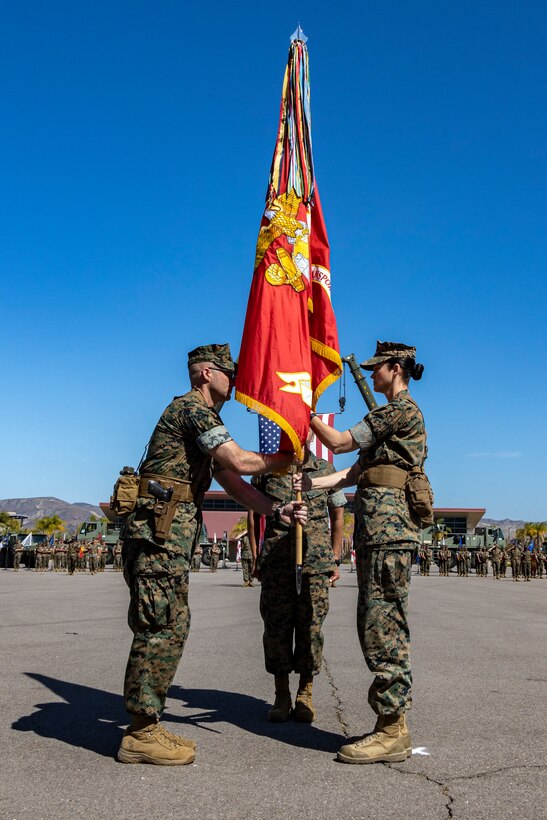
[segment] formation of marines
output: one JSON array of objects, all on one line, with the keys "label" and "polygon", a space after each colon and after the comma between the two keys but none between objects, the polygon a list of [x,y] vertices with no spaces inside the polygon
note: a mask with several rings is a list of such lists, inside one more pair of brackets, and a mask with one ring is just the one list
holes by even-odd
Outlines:
[{"label": "formation of marines", "polygon": [[[439,576],[448,577],[455,557],[457,572],[458,577],[468,577],[471,569],[473,555],[476,576],[487,577],[491,566],[493,579],[497,580],[506,577],[508,568],[510,564],[513,581],[540,579],[544,578],[544,571],[547,561],[547,556],[536,544],[531,548],[520,543],[514,543],[503,549],[496,544],[488,550],[483,546],[472,552],[463,544],[458,547],[454,554],[448,546],[443,545],[436,550],[435,561],[439,568]],[[418,573],[425,576],[430,575],[431,562],[433,559],[431,546],[423,544],[417,552]]]},{"label": "formation of marines", "polygon": [[[34,556],[34,572],[67,572],[70,576],[77,572],[88,572],[92,575],[105,571],[110,548],[99,539],[95,539],[91,541],[79,541],[75,539],[64,541],[58,539],[54,543],[46,542],[40,544],[33,550]],[[13,548],[13,571],[19,571],[25,549],[22,542],[18,539]],[[121,541],[117,541],[112,550],[113,571],[123,571]]]}]

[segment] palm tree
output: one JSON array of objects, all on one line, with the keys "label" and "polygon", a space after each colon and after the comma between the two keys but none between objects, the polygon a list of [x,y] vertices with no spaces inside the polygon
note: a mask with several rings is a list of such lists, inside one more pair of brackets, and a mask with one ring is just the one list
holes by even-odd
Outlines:
[{"label": "palm tree", "polygon": [[240,534],[247,530],[247,516],[245,515],[240,518],[232,528],[230,532],[230,540],[237,539]]},{"label": "palm tree", "polygon": [[66,522],[57,515],[50,516],[47,516],[37,520],[35,525],[37,529],[51,536],[55,532],[63,532],[66,527]]},{"label": "palm tree", "polygon": [[0,514],[0,532],[5,533],[15,528],[13,525],[14,521],[8,513],[2,511]]},{"label": "palm tree", "polygon": [[452,534],[452,530],[444,525],[444,519],[440,518],[435,523],[432,535],[432,542],[437,544],[443,541],[447,536]]},{"label": "palm tree", "polygon": [[526,526],[528,526],[529,525],[525,525],[524,527],[517,528],[515,532],[515,538],[517,542],[523,542],[525,537],[526,537]]},{"label": "palm tree", "polygon": [[532,541],[536,543],[538,547],[541,547],[542,536],[547,532],[547,522],[540,522],[529,522],[524,526],[525,535],[530,537]]}]

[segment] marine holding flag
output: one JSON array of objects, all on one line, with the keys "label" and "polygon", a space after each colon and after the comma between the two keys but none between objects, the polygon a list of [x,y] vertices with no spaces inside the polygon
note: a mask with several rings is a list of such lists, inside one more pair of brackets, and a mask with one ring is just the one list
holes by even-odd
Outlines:
[{"label": "marine holding flag", "polygon": [[306,508],[292,502],[281,504],[263,496],[240,477],[283,468],[291,463],[293,454],[264,455],[241,449],[223,424],[215,406],[230,399],[236,369],[227,344],[208,344],[196,348],[188,354],[188,369],[191,389],[182,396],[175,397],[162,414],[151,436],[145,457],[140,467],[138,493],[134,509],[126,520],[123,536],[124,575],[130,590],[128,620],[133,636],[125,677],[124,700],[132,722],[125,733],[117,757],[123,763],[149,763],[163,765],[183,765],[193,762],[195,755],[195,742],[169,732],[159,721],[168,691],[180,661],[190,625],[188,598],[189,565],[201,531],[203,497],[214,476],[231,497],[260,514],[273,516],[278,522],[306,524]]},{"label": "marine holding flag", "polygon": [[305,472],[295,477],[294,487],[306,491],[324,489],[340,489],[357,484],[355,496],[355,540],[358,587],[357,621],[358,635],[367,665],[375,676],[368,695],[369,704],[377,715],[374,731],[355,742],[344,745],[338,752],[338,759],[347,763],[400,762],[411,755],[411,742],[405,715],[410,706],[412,677],[409,653],[410,638],[407,615],[407,604],[413,551],[420,541],[418,520],[405,492],[410,471],[420,473],[426,454],[426,434],[423,415],[408,391],[409,379],[421,379],[424,366],[415,362],[416,348],[401,343],[378,342],[375,355],[360,366],[372,372],[374,390],[384,395],[389,402],[373,410],[360,422],[344,432],[336,431],[313,416],[310,426],[318,438],[336,454],[359,450],[359,458],[353,466],[337,473],[311,479]]},{"label": "marine holding flag", "polygon": [[[310,415],[323,391],[340,376],[342,369],[335,318],[331,303],[330,252],[314,171],[312,152],[309,71],[306,38],[299,27],[292,36],[283,85],[278,133],[271,167],[265,209],[258,236],[254,269],[238,365],[235,398],[282,428],[280,450],[293,449],[299,461],[304,459]],[[260,568],[262,575],[261,612],[264,622],[264,645],[267,669],[275,676],[276,697],[268,719],[275,721],[287,720],[292,709],[288,674],[294,670],[301,675],[293,716],[309,723],[316,717],[311,698],[313,676],[319,672],[322,642],[321,625],[328,609],[328,577],[337,573],[328,530],[329,516],[325,492],[316,494],[313,533],[293,532],[268,516]],[[269,475],[260,486],[266,494],[280,502],[293,494],[290,478]],[[290,581],[292,565],[296,567],[296,592]]]}]

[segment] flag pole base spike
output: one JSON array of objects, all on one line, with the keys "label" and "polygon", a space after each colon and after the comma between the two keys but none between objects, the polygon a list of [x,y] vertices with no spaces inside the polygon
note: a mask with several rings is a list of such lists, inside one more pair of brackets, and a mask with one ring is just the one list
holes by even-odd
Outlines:
[{"label": "flag pole base spike", "polygon": [[302,594],[301,593],[302,587],[302,565],[296,565],[296,571],[295,569],[296,577],[296,590],[298,595]]}]

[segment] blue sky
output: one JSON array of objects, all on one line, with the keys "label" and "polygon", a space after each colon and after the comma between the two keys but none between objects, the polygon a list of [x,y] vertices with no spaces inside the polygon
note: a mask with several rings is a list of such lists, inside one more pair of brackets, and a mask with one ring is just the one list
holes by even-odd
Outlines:
[{"label": "blue sky", "polygon": [[[227,341],[238,352],[275,133],[289,37],[299,20],[309,39],[315,164],[331,246],[333,290],[342,354],[369,355],[378,338],[415,343],[426,370],[413,392],[427,416],[430,451],[428,468],[439,506],[484,506],[493,518],[547,519],[546,341],[546,72],[547,8],[541,2],[402,2],[231,4],[138,0],[33,3],[22,1],[4,7],[0,54],[3,84],[0,275],[3,354],[0,498],[50,495],[94,503],[107,499],[120,466],[137,462],[157,418],[172,396],[186,391],[185,352],[200,343]],[[257,447],[256,420],[234,401],[223,410],[224,421],[242,446]],[[336,424],[344,430],[365,414],[362,400],[348,377],[348,407]],[[319,410],[337,410],[338,387],[324,393]]]}]

